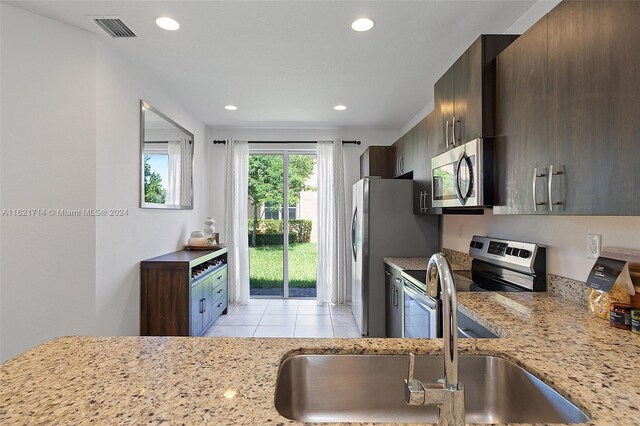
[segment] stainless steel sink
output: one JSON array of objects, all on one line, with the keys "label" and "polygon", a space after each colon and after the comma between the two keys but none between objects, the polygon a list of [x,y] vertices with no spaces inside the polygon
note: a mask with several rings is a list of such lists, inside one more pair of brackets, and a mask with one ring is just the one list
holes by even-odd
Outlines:
[{"label": "stainless steel sink", "polygon": [[[404,382],[407,372],[408,356],[400,355],[297,355],[285,359],[281,365],[276,386],[275,405],[279,413],[289,419],[307,422],[355,422],[432,423],[437,421],[437,408],[433,406],[407,406],[403,398]],[[459,378],[465,389],[466,423],[577,423],[586,422],[590,419],[585,413],[544,383],[512,362],[502,358],[491,356],[461,355],[459,359]],[[431,382],[443,377],[443,356],[416,356],[415,377],[424,382]]]}]

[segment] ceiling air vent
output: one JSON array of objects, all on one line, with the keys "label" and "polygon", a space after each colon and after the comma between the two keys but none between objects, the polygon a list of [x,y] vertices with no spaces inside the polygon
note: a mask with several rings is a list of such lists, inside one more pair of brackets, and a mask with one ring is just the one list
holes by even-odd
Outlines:
[{"label": "ceiling air vent", "polygon": [[94,22],[104,30],[108,34],[113,38],[137,38],[136,34],[118,17],[103,17],[101,18],[93,18]]}]

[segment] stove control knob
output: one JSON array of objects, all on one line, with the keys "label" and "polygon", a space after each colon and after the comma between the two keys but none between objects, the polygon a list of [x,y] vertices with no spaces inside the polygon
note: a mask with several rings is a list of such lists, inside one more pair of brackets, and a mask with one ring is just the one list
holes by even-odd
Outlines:
[{"label": "stove control knob", "polygon": [[531,253],[530,251],[523,249],[522,248],[519,252],[518,256],[522,258],[526,258],[530,257]]},{"label": "stove control knob", "polygon": [[512,250],[511,255],[515,256],[519,256],[520,254],[520,249],[514,248],[512,248]]},{"label": "stove control knob", "polygon": [[507,247],[506,252],[507,255],[513,255],[513,248],[511,247]]}]

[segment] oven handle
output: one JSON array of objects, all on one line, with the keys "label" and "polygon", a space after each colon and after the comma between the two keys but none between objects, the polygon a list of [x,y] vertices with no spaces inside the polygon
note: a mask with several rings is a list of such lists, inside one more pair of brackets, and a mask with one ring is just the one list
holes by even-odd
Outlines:
[{"label": "oven handle", "polygon": [[402,280],[404,285],[403,286],[405,293],[408,293],[410,297],[426,309],[430,311],[437,311],[437,301],[425,295],[412,284],[406,280]]}]

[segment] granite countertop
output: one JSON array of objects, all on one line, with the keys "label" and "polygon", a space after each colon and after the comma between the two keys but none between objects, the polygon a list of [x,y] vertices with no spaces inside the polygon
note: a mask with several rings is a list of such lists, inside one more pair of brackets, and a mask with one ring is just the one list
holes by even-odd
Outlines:
[{"label": "granite countertop", "polygon": [[[283,358],[295,353],[406,353],[410,350],[421,354],[441,352],[441,339],[250,339],[169,337],[64,337],[43,344],[0,365],[0,424],[135,424],[252,425],[297,423],[280,416],[274,407],[274,391],[279,364]],[[589,414],[594,425],[638,425],[640,401],[640,376],[636,369],[640,362],[640,336],[610,327],[607,322],[593,317],[583,308],[563,299],[540,293],[460,293],[458,297],[462,310],[491,328],[506,333],[507,337],[500,339],[461,339],[460,352],[499,355],[517,363],[552,386]],[[226,391],[237,392],[232,398],[225,398]]]}]

